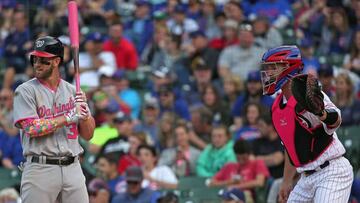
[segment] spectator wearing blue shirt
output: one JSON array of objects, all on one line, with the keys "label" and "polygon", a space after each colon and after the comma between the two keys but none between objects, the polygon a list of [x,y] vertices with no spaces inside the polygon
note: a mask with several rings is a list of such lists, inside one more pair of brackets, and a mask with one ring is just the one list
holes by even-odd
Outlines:
[{"label": "spectator wearing blue shirt", "polygon": [[247,77],[246,88],[245,92],[238,97],[235,102],[233,107],[232,108],[232,114],[234,118],[234,122],[236,129],[239,129],[242,125],[243,108],[246,104],[247,103],[251,101],[260,103],[260,104],[269,109],[271,106],[273,102],[273,98],[269,96],[265,95],[262,94],[262,89],[260,72],[258,71],[253,71],[249,73]]},{"label": "spectator wearing blue shirt", "polygon": [[161,114],[167,111],[168,111],[176,113],[179,117],[189,121],[190,119],[190,114],[189,112],[188,105],[184,99],[178,98],[175,97],[175,93],[173,91],[173,87],[170,85],[162,85],[164,86],[160,86],[158,91],[160,104],[160,110]]},{"label": "spectator wearing blue shirt", "polygon": [[126,105],[130,107],[131,111],[131,117],[134,119],[138,119],[141,111],[141,99],[137,91],[129,87],[129,82],[125,71],[123,70],[117,70],[113,75],[112,77],[114,86],[115,86],[118,92],[118,96]]},{"label": "spectator wearing blue shirt", "polygon": [[142,188],[141,184],[144,178],[143,173],[141,168],[136,166],[131,166],[133,167],[129,167],[126,171],[125,179],[127,183],[126,190],[126,192],[123,192],[117,195],[112,199],[111,203],[124,203],[122,202],[131,203],[156,203],[158,198],[161,197],[159,193],[148,188]]},{"label": "spectator wearing blue shirt", "polygon": [[314,50],[312,38],[306,37],[302,39],[299,44],[301,52],[304,65],[304,69],[303,72],[306,73],[310,73],[316,75],[317,75],[317,72],[320,67],[320,63],[318,59],[315,57],[314,56]]},{"label": "spectator wearing blue shirt", "polygon": [[243,140],[253,141],[254,140],[260,138],[261,134],[259,129],[258,128],[258,122],[262,113],[262,108],[260,104],[255,102],[250,102],[245,105],[244,110],[244,117],[243,115],[244,124],[241,128],[236,131],[234,137],[234,141],[236,141],[240,139]]},{"label": "spectator wearing blue shirt", "polygon": [[145,47],[152,38],[152,36],[154,29],[153,23],[150,17],[151,5],[152,4],[148,1],[144,0],[138,0],[135,2],[136,8],[134,14],[134,19],[124,25],[125,30],[125,34],[134,44],[137,50],[138,55],[141,55]]},{"label": "spectator wearing blue shirt", "polygon": [[117,169],[117,165],[119,157],[116,153],[105,153],[107,154],[102,154],[98,157],[96,162],[97,164],[98,169],[102,177],[106,180],[110,193],[111,197],[114,197],[115,195],[125,191],[126,189],[126,183],[124,177],[120,176],[118,173]]},{"label": "spectator wearing blue shirt", "polygon": [[259,0],[252,8],[252,12],[249,16],[250,19],[254,19],[259,16],[266,16],[274,27],[280,29],[286,27],[290,22],[291,17],[292,19],[292,14],[291,7],[288,1],[286,0]]},{"label": "spectator wearing blue shirt", "polygon": [[2,48],[4,51],[3,55],[6,60],[6,69],[3,84],[3,88],[10,89],[14,82],[15,76],[21,74],[25,74],[28,65],[26,57],[26,53],[32,48],[32,43],[30,40],[30,33],[28,27],[26,15],[24,10],[15,10],[13,15],[12,24],[15,29],[5,39]]},{"label": "spectator wearing blue shirt", "polygon": [[5,168],[14,169],[23,161],[25,160],[22,153],[22,148],[21,144],[20,135],[16,135],[18,136],[8,136],[8,138],[4,145],[3,151],[2,164]]}]

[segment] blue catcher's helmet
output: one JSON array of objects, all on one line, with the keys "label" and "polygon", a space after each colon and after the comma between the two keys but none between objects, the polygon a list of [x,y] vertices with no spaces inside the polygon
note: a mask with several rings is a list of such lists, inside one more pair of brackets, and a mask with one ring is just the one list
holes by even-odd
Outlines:
[{"label": "blue catcher's helmet", "polygon": [[263,95],[272,95],[277,91],[290,79],[296,75],[302,72],[303,68],[303,64],[300,51],[298,47],[294,45],[290,46],[281,46],[274,48],[270,49],[266,52],[264,54],[262,58],[262,64],[261,77],[263,88]]}]

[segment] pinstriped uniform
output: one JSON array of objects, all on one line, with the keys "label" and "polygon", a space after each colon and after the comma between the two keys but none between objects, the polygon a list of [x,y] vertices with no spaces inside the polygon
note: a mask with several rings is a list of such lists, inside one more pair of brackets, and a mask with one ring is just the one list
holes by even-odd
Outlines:
[{"label": "pinstriped uniform", "polygon": [[[309,128],[313,128],[322,125],[326,133],[333,136],[333,141],[321,155],[315,160],[300,167],[296,168],[297,172],[301,173],[301,177],[292,191],[289,196],[288,202],[306,202],[325,203],[329,202],[334,203],[346,203],[348,200],[350,195],[351,187],[353,180],[353,172],[352,167],[347,159],[342,156],[345,152],[345,149],[339,140],[335,131],[339,126],[334,128],[330,128],[325,124],[319,120],[317,116],[309,112],[304,112],[299,117],[305,125],[310,125]],[[324,95],[324,103],[326,109],[334,109],[341,115],[340,110],[332,103],[327,95],[323,93]],[[315,170],[318,171],[306,177],[303,172],[309,170]],[[331,162],[328,166],[322,169],[319,167],[326,161]]]}]

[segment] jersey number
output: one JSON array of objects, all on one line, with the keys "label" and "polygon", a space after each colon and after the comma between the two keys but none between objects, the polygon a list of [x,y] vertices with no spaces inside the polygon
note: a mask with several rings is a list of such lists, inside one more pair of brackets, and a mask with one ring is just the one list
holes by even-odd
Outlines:
[{"label": "jersey number", "polygon": [[67,138],[70,139],[76,139],[78,134],[77,127],[78,126],[74,123],[75,124],[71,124],[67,125],[68,132],[67,134]]}]

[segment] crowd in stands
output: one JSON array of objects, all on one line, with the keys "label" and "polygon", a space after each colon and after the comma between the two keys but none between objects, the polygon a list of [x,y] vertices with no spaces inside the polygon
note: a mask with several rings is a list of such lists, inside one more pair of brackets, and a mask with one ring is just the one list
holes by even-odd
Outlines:
[{"label": "crowd in stands", "polygon": [[[273,97],[263,95],[260,72],[262,55],[267,49],[286,44],[296,44],[301,50],[304,63],[304,71],[319,78],[323,90],[342,111],[342,127],[360,125],[360,2],[356,0],[78,0],[81,41],[79,59],[81,88],[87,95],[89,104],[97,126],[93,137],[89,142],[81,141],[86,154],[90,154],[94,159],[85,159],[96,172],[84,168],[91,203],[110,202],[178,202],[178,197],[171,193],[164,194],[160,191],[177,189],[180,178],[194,176],[207,178],[208,187],[219,186],[227,189],[220,195],[225,201],[254,202],[256,198],[256,188],[263,187],[269,182],[273,184],[268,196],[268,202],[276,202],[277,189],[283,173],[284,150],[272,124],[270,113]],[[72,83],[74,74],[68,30],[66,0],[1,0],[0,5],[0,72],[1,76],[0,103],[0,168],[15,169],[23,160],[19,131],[13,126],[12,105],[15,87],[33,77],[33,71],[27,54],[33,47],[34,40],[41,36],[49,35],[60,38],[65,47],[64,58],[61,69],[62,78]],[[0,196],[0,201],[5,198],[16,197],[16,191],[7,188]],[[359,191],[354,191],[351,201],[359,201]]]}]

